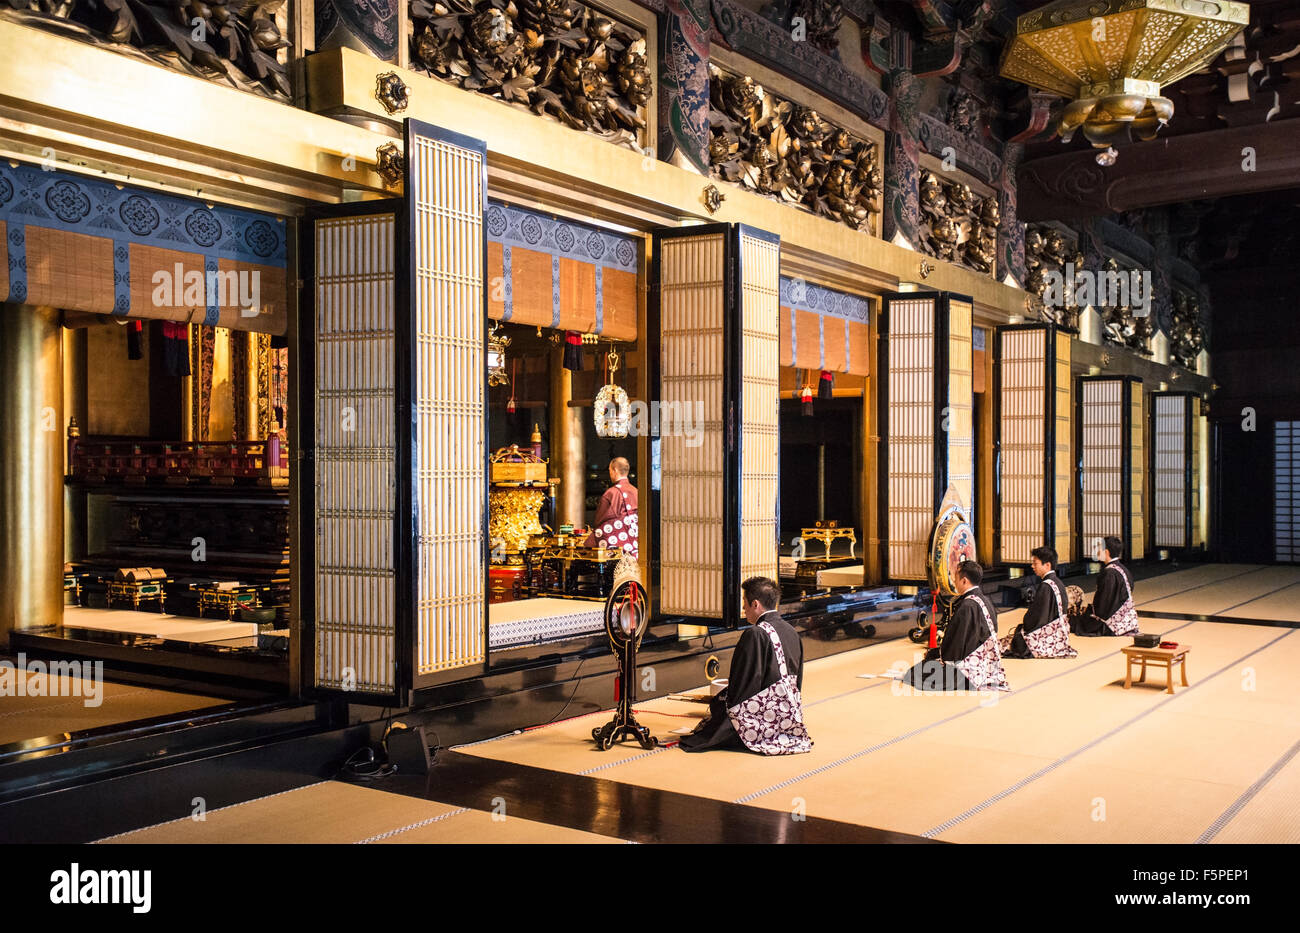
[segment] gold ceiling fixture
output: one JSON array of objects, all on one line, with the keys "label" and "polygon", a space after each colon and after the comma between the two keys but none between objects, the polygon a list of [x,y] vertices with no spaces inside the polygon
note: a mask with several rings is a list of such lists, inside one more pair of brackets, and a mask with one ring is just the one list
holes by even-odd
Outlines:
[{"label": "gold ceiling fixture", "polygon": [[1113,144],[1123,140],[1130,131],[1140,140],[1151,140],[1172,115],[1174,105],[1160,90],[1211,62],[1250,19],[1247,3],[1215,0],[1057,0],[1017,18],[1016,30],[1003,53],[999,72],[1003,77],[1069,98],[1059,131],[1067,143],[1079,127],[1099,153],[1096,160],[1103,165],[1114,163]]}]

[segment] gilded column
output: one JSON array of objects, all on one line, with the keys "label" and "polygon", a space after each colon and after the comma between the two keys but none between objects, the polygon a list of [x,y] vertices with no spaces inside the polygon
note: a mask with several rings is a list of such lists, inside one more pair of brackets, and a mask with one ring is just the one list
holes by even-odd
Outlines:
[{"label": "gilded column", "polygon": [[0,441],[0,636],[6,643],[14,630],[61,623],[63,602],[62,573],[64,558],[63,471],[64,451],[62,337],[58,310],[6,304],[0,306]]},{"label": "gilded column", "polygon": [[586,482],[585,441],[583,409],[569,404],[573,397],[571,372],[562,366],[563,346],[552,350],[550,397],[550,424],[552,475],[558,475],[561,480],[556,499],[557,524],[582,525],[585,520],[585,492]]}]

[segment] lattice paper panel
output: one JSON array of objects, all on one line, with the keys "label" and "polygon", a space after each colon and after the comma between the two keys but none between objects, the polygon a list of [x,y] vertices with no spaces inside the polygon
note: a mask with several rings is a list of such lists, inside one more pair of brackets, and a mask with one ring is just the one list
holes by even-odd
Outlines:
[{"label": "lattice paper panel", "polygon": [[1186,395],[1154,395],[1154,431],[1152,457],[1154,472],[1154,546],[1180,548],[1190,545],[1187,535],[1188,510],[1187,505],[1189,495],[1187,472],[1191,452],[1187,447],[1188,415],[1189,399]]},{"label": "lattice paper panel", "polygon": [[1045,463],[1047,395],[1045,356],[1048,332],[1044,329],[1000,331],[1000,502],[1001,558],[1007,563],[1029,563],[1031,549],[1041,545],[1045,538],[1043,500],[1045,485],[1043,472]]},{"label": "lattice paper panel", "polygon": [[1072,416],[1071,339],[1068,334],[1057,332],[1056,337],[1055,360],[1055,457],[1054,502],[1054,546],[1060,562],[1072,560],[1071,502],[1074,474],[1072,451]]},{"label": "lattice paper panel", "polygon": [[1081,425],[1082,492],[1081,499],[1083,550],[1091,556],[1094,541],[1108,535],[1123,536],[1123,474],[1128,465],[1124,432],[1125,384],[1120,380],[1090,381],[1082,382],[1080,413]]},{"label": "lattice paper panel", "polygon": [[778,547],[777,504],[779,489],[779,290],[780,244],[741,233],[740,242],[742,270],[741,293],[742,358],[741,457],[741,581],[757,574],[776,580]]},{"label": "lattice paper panel", "polygon": [[690,447],[679,431],[660,438],[661,485],[660,506],[660,602],[663,613],[712,618],[722,618],[724,478],[722,409],[725,234],[721,233],[663,239],[660,244],[660,329],[661,365],[660,396],[663,401],[703,405],[702,443]]},{"label": "lattice paper panel", "polygon": [[395,684],[394,649],[396,617],[394,546],[395,525],[394,296],[394,214],[376,214],[318,221],[315,230],[316,274],[315,307],[315,514],[316,540],[303,546],[315,559],[315,686],[322,688],[347,689],[363,694],[390,694]]},{"label": "lattice paper panel", "polygon": [[1300,421],[1277,421],[1274,428],[1274,538],[1275,560],[1279,562],[1300,562]]},{"label": "lattice paper panel", "polygon": [[951,298],[949,302],[948,391],[946,425],[941,424],[941,430],[946,430],[947,448],[947,483],[955,488],[966,508],[971,526],[976,528],[974,477],[975,461],[973,431],[973,347],[972,343],[973,309],[970,302]]},{"label": "lattice paper panel", "polygon": [[413,134],[408,169],[408,197],[415,199],[412,244],[415,360],[414,364],[415,460],[417,535],[416,673],[421,675],[481,663],[485,658],[485,580],[483,515],[486,504],[484,397],[485,367],[483,289],[483,153],[439,140]]},{"label": "lattice paper panel", "polygon": [[1143,493],[1147,467],[1145,443],[1144,398],[1141,383],[1129,383],[1131,418],[1131,445],[1129,455],[1131,478],[1130,516],[1131,538],[1125,557],[1140,559],[1145,556],[1145,527],[1143,501]]},{"label": "lattice paper panel", "polygon": [[934,298],[896,299],[889,305],[888,338],[888,391],[887,460],[888,476],[887,557],[889,577],[904,580],[925,580],[929,532],[935,516],[935,434],[934,385],[936,304]]},{"label": "lattice paper panel", "polygon": [[1193,545],[1207,547],[1209,539],[1208,528],[1209,499],[1208,490],[1208,420],[1205,414],[1197,414],[1193,421]]}]

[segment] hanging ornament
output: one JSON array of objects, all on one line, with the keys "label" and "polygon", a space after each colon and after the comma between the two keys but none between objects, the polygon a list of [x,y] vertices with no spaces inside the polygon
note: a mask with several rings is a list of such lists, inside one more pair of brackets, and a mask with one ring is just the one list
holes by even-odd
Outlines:
[{"label": "hanging ornament", "polygon": [[517,359],[511,361],[511,378],[510,382],[511,388],[511,394],[506,407],[507,413],[514,414],[517,408],[516,404],[515,395],[517,384]]},{"label": "hanging ornament", "polygon": [[583,370],[581,347],[582,335],[575,331],[566,331],[564,339],[563,367],[576,373]]},{"label": "hanging ornament", "polygon": [[625,438],[628,433],[630,402],[626,391],[613,382],[613,378],[619,366],[619,356],[616,349],[611,348],[605,357],[606,383],[597,393],[594,405],[594,422],[598,436],[604,438]]},{"label": "hanging ornament", "polygon": [[499,325],[494,325],[488,335],[488,386],[504,386],[509,380],[506,374],[506,349],[511,341],[509,337],[499,333]]},{"label": "hanging ornament", "polygon": [[801,370],[802,376],[801,375],[802,386],[800,390],[801,411],[804,416],[813,416],[813,392],[812,388],[808,383],[807,374],[807,370]]},{"label": "hanging ornament", "polygon": [[821,370],[817,396],[821,399],[829,399],[833,398],[833,372]]}]

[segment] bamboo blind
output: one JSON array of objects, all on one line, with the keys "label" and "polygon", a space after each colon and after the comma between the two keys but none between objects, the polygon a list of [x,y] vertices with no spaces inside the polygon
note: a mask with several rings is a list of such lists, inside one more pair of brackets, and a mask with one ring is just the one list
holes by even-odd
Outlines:
[{"label": "bamboo blind", "polygon": [[776,580],[779,537],[777,506],[779,491],[779,291],[780,243],[740,233],[741,269],[741,368],[741,519],[740,580],[759,575]]},{"label": "bamboo blind", "polygon": [[665,238],[660,245],[660,400],[691,405],[703,401],[702,443],[692,448],[678,431],[660,438],[661,478],[660,517],[660,600],[663,613],[722,619],[723,574],[724,446],[722,415],[723,375],[723,326],[726,304],[724,270],[727,234],[721,232],[694,236]]},{"label": "bamboo blind", "polygon": [[1125,383],[1120,379],[1082,381],[1080,412],[1082,449],[1081,454],[1082,464],[1081,525],[1085,551],[1091,552],[1094,541],[1109,535],[1123,536],[1123,471],[1128,468],[1125,439],[1123,435],[1125,395]]},{"label": "bamboo blind", "polygon": [[1126,556],[1132,559],[1142,559],[1145,554],[1145,529],[1143,499],[1144,479],[1146,475],[1145,425],[1144,418],[1144,397],[1141,384],[1135,382],[1125,384],[1125,388],[1130,394],[1131,415],[1130,419],[1131,431],[1130,463],[1131,479],[1130,523],[1131,535]]},{"label": "bamboo blind", "polygon": [[888,471],[887,559],[889,576],[898,580],[924,580],[926,576],[926,551],[935,509],[934,475],[936,434],[934,392],[936,302],[933,297],[894,300],[890,303],[888,329],[887,467]]},{"label": "bamboo blind", "polygon": [[408,196],[413,199],[412,259],[415,358],[413,372],[417,533],[416,673],[422,675],[482,662],[485,658],[485,567],[483,518],[486,502],[484,397],[485,365],[483,186],[484,153],[413,133],[408,169]]},{"label": "bamboo blind", "polygon": [[941,427],[947,433],[947,484],[955,488],[966,508],[970,525],[975,528],[973,389],[973,307],[969,301],[950,298],[948,305],[949,322],[948,333],[948,380],[947,417]]},{"label": "bamboo blind", "polygon": [[1185,395],[1171,395],[1157,394],[1154,398],[1154,427],[1152,457],[1154,473],[1154,546],[1158,548],[1169,547],[1180,548],[1190,546],[1187,534],[1188,511],[1187,502],[1189,492],[1186,472],[1191,451],[1187,449],[1187,431],[1189,427],[1189,397]]},{"label": "bamboo blind", "polygon": [[315,233],[316,256],[315,515],[315,686],[381,694],[394,690],[396,610],[394,552],[395,519],[394,300],[394,214],[376,214],[317,221]]},{"label": "bamboo blind", "polygon": [[1049,404],[1045,362],[1049,333],[1046,328],[999,331],[1000,433],[1000,540],[1002,560],[1009,563],[1029,563],[1031,550],[1045,542],[1043,499],[1045,486],[1044,468],[1045,464],[1047,408]]},{"label": "bamboo blind", "polygon": [[1069,561],[1072,557],[1071,504],[1074,471],[1071,447],[1073,437],[1072,420],[1071,338],[1068,333],[1057,332],[1055,352],[1055,461],[1054,494],[1054,547],[1061,562]]}]

